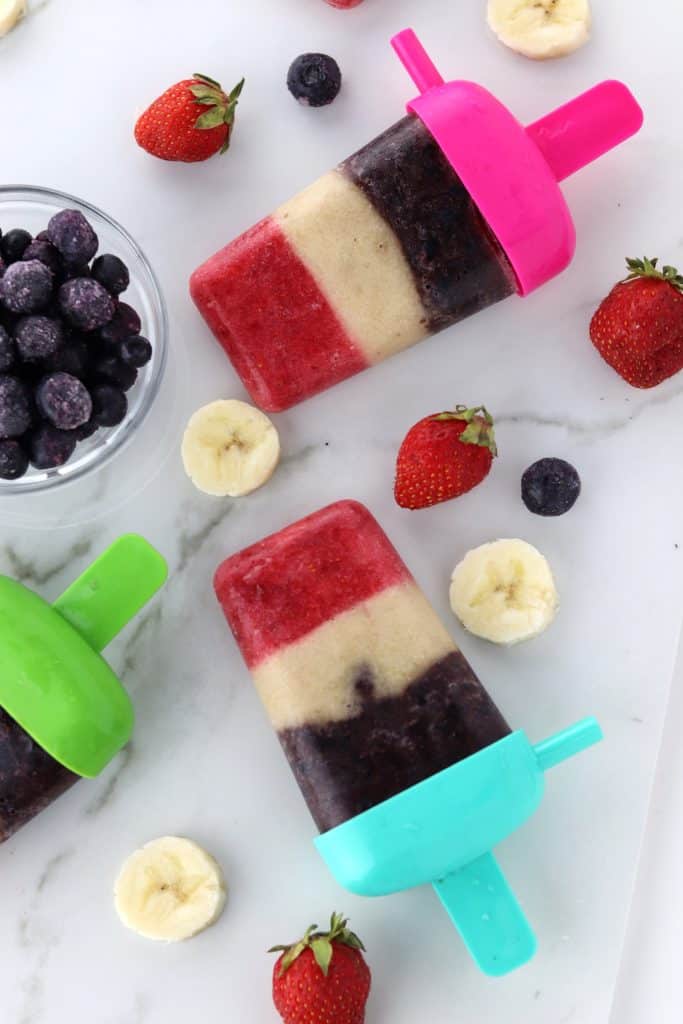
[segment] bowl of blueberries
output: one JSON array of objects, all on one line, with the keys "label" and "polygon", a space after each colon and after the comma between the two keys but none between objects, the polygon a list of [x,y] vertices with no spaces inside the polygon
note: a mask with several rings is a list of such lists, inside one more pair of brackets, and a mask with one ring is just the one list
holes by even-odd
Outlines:
[{"label": "bowl of blueberries", "polygon": [[167,351],[167,319],[163,297],[150,263],[129,233],[105,213],[73,196],[39,187],[0,186],[0,495],[43,490],[80,477],[105,463],[128,442],[148,414],[162,381]]}]

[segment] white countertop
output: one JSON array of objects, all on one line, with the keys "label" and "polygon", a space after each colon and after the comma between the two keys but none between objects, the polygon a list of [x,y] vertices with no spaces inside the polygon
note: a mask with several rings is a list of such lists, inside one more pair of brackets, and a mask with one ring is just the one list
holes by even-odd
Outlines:
[{"label": "white countertop", "polygon": [[[160,598],[112,646],[108,655],[134,698],[138,723],[133,743],[98,781],[80,784],[0,850],[0,1018],[4,1024],[176,1024],[192,1013],[206,1021],[278,1019],[270,1002],[268,947],[336,909],[345,910],[365,939],[375,979],[367,1024],[524,1019],[529,1024],[605,1024],[610,1013],[675,657],[683,602],[683,495],[677,454],[683,445],[683,377],[648,392],[632,391],[601,362],[586,337],[591,312],[621,272],[623,256],[648,254],[683,263],[679,210],[683,135],[677,110],[683,12],[677,0],[661,0],[652,19],[622,0],[596,2],[595,40],[571,59],[546,65],[528,63],[498,46],[485,28],[481,4],[456,5],[436,0],[370,0],[353,12],[337,12],[318,0],[204,0],[196,11],[178,0],[49,0],[0,45],[2,180],[58,187],[100,205],[130,229],[155,265],[170,308],[172,361],[162,397],[139,437],[107,471],[48,498],[0,506],[0,567],[52,599],[112,538],[129,529],[145,534],[168,557],[172,577]],[[446,76],[473,78],[495,92],[528,122],[603,78],[620,77],[630,85],[647,111],[643,134],[565,184],[579,238],[576,262],[562,277],[525,301],[512,299],[276,419],[286,457],[270,485],[241,503],[205,498],[185,479],[178,455],[179,434],[193,409],[211,399],[245,394],[187,297],[188,273],[211,252],[400,116],[413,89],[388,46],[389,35],[412,22]],[[540,951],[532,965],[495,984],[477,973],[432,894],[423,890],[370,902],[340,892],[312,847],[313,827],[212,594],[211,574],[223,556],[327,502],[346,495],[364,500],[381,521],[510,722],[535,740],[591,712],[604,724],[606,743],[554,772],[538,815],[499,849],[500,860],[538,932]],[[221,923],[192,942],[170,948],[147,943],[119,926],[110,892],[119,863],[136,845],[168,831],[191,835],[225,864],[232,896]],[[523,536],[544,551],[556,571],[563,607],[553,628],[531,645],[504,651],[466,637],[448,610],[447,583],[452,567],[469,547],[500,535]],[[421,513],[401,512],[390,495],[395,451],[407,428],[424,415],[459,402],[485,402],[498,417],[501,457],[487,482],[464,498]],[[195,71],[246,84],[230,155],[199,166],[166,165],[137,150],[131,137],[135,116],[163,87]],[[546,454],[566,457],[580,469],[585,489],[573,513],[554,521],[530,516],[518,498],[519,478],[527,464]],[[292,102],[283,83],[290,59],[308,48],[331,52],[347,74],[344,92],[327,111],[305,111]],[[658,919],[646,943],[632,936],[626,980],[666,942]],[[663,840],[676,809],[665,791],[655,805]],[[617,1024],[631,1024],[638,996],[627,990]],[[646,873],[640,884],[655,907],[662,890]],[[667,776],[681,771],[672,751]]]}]

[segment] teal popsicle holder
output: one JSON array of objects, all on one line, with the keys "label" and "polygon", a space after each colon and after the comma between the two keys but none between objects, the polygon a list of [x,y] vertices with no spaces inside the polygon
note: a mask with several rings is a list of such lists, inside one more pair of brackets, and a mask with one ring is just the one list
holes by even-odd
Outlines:
[{"label": "teal popsicle holder", "polygon": [[491,850],[533,815],[543,796],[545,772],[601,740],[603,734],[595,718],[587,718],[533,746],[522,731],[517,731],[473,755],[319,836],[315,845],[338,882],[354,894],[366,896],[387,895],[431,883],[479,968],[488,976],[503,976],[531,960],[537,948],[536,937]]},{"label": "teal popsicle holder", "polygon": [[0,576],[0,705],[38,745],[71,771],[83,777],[96,777],[131,737],[134,716],[130,698],[100,652],[161,588],[167,577],[167,566],[161,555],[139,535],[122,535],[51,605],[22,584],[6,576]]}]

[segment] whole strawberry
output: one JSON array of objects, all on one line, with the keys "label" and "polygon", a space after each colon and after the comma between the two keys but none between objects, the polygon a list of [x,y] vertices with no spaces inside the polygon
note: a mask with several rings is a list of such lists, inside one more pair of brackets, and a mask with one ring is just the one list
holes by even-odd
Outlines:
[{"label": "whole strawberry", "polygon": [[282,952],[273,969],[273,997],[275,1005],[285,1024],[363,1024],[365,1017],[365,1006],[370,992],[371,974],[362,954],[364,947],[359,938],[347,928],[348,922],[342,915],[332,914],[329,932],[317,932],[317,925],[310,926],[300,941],[288,946],[275,946],[269,952]]},{"label": "whole strawberry", "polygon": [[683,278],[674,267],[664,265],[660,271],[657,267],[658,259],[627,259],[628,277],[616,285],[594,314],[590,326],[591,340],[603,358],[632,386],[640,388],[654,387],[683,368]]},{"label": "whole strawberry", "polygon": [[488,474],[497,451],[492,417],[483,406],[471,408],[459,405],[453,412],[445,412],[426,417],[413,426],[406,436],[398,452],[394,492],[397,503],[402,507],[412,509],[424,508],[466,493],[482,481]]},{"label": "whole strawberry", "polygon": [[196,73],[193,78],[181,81],[167,89],[139,118],[135,127],[135,138],[138,144],[149,153],[164,160],[191,162],[203,161],[217,153],[223,153],[228,149],[233,128],[237,103],[244,84],[244,79],[227,95],[217,81]]}]

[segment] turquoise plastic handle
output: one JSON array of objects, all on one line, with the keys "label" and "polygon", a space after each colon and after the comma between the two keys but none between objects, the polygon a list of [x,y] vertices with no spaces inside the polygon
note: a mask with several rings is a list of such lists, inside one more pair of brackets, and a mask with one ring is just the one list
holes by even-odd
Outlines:
[{"label": "turquoise plastic handle", "polygon": [[499,977],[520,967],[533,958],[537,947],[536,938],[517,900],[492,854],[485,854],[460,869],[433,883],[433,887],[461,936],[479,969],[488,976]]}]

